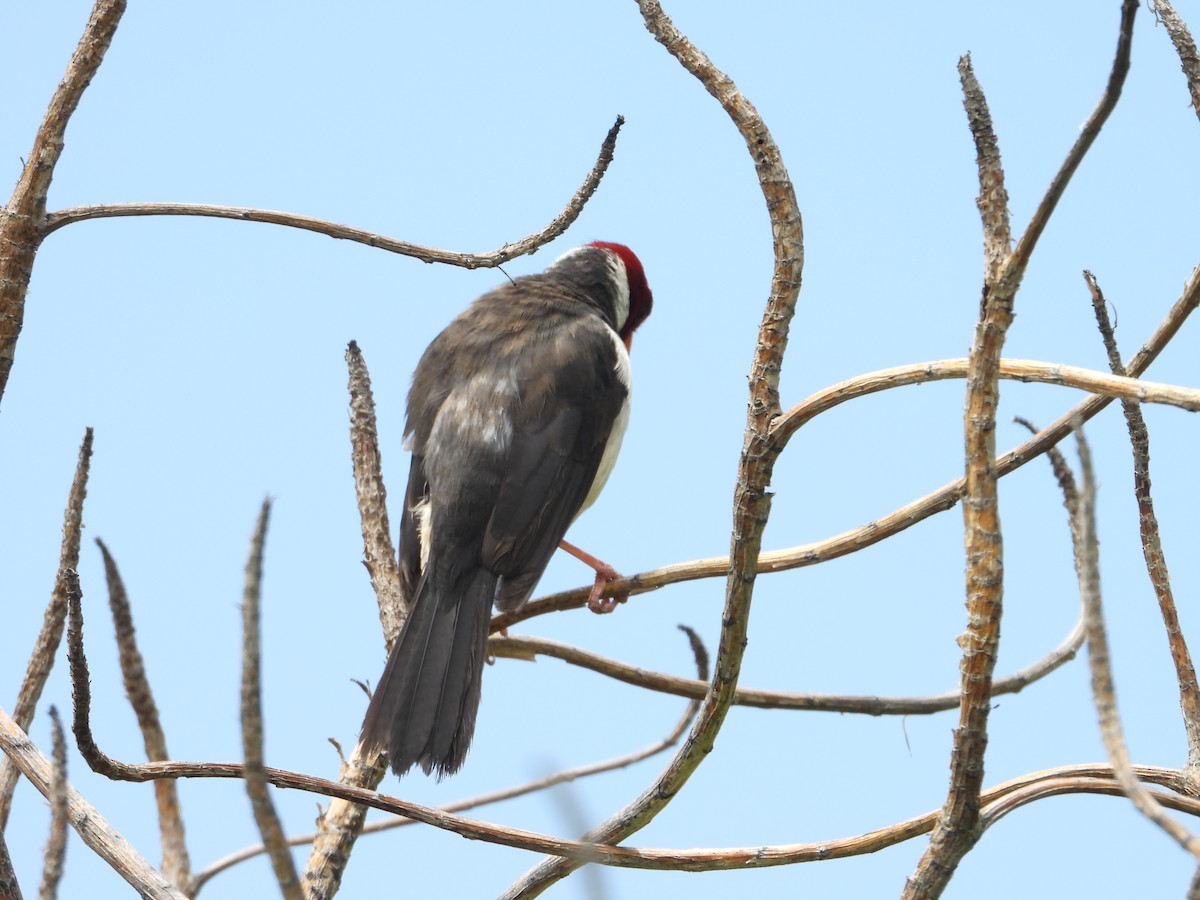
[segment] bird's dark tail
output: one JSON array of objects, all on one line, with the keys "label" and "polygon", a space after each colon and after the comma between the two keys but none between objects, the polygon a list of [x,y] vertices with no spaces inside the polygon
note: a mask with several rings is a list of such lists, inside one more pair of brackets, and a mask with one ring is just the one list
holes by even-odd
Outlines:
[{"label": "bird's dark tail", "polygon": [[410,613],[390,654],[364,720],[361,741],[368,750],[387,749],[393,771],[400,776],[416,763],[428,774],[435,771],[438,777],[455,773],[464,762],[472,738],[481,694],[482,669],[486,658],[488,629],[497,576],[480,567],[467,572],[440,573],[438,565],[432,563],[418,586]]}]

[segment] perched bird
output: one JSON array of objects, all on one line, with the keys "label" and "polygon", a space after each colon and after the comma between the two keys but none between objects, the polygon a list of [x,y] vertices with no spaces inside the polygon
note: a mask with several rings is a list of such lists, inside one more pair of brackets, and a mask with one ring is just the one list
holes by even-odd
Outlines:
[{"label": "perched bird", "polygon": [[[464,762],[474,731],[493,602],[503,611],[515,610],[527,602],[571,522],[596,499],[612,470],[628,420],[630,395],[629,349],[633,332],[651,312],[652,298],[641,263],[629,247],[597,241],[565,253],[540,274],[518,278],[480,297],[433,340],[418,364],[408,398],[406,436],[412,455],[400,534],[399,561],[402,593],[410,602],[409,615],[391,652],[365,717],[361,741],[369,751],[388,750],[393,771],[401,775],[415,764],[439,777],[456,772]],[[617,576],[613,569],[564,543],[564,547],[598,570],[589,605],[597,612],[612,608],[603,598],[606,583]]]}]

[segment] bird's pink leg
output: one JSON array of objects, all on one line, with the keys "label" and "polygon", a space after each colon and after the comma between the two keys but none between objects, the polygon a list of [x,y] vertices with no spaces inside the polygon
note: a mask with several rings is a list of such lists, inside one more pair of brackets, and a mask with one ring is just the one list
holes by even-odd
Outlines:
[{"label": "bird's pink leg", "polygon": [[608,584],[623,577],[613,567],[589,554],[563,539],[559,546],[565,551],[587,565],[595,571],[595,580],[587,602],[588,607],[593,613],[602,614],[611,612],[618,604],[626,601],[628,595],[611,593],[606,591]]}]

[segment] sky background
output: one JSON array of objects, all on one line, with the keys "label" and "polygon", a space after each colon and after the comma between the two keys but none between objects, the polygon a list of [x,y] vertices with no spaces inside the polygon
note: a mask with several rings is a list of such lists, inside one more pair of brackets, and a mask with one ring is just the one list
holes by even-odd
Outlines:
[{"label": "sky background", "polygon": [[[746,147],[717,104],[646,32],[634,3],[234,3],[132,3],[69,129],[49,208],[122,201],[183,201],[290,210],[449,250],[487,251],[544,227],[579,186],[617,113],[627,117],[610,172],[576,224],[553,245],[504,267],[511,276],[540,270],[564,249],[595,239],[624,241],[641,255],[657,304],[634,345],[635,404],[621,459],[604,495],[568,537],[627,573],[726,552],[749,365],[772,270],[769,225]],[[85,222],[54,233],[40,250],[0,422],[0,704],[10,710],[55,576],[63,508],[85,427],[96,428],[81,569],[98,741],[115,758],[144,758],[114,657],[97,536],[119,561],[173,758],[237,760],[241,580],[250,535],[263,496],[275,499],[263,578],[266,763],[333,778],[339,761],[327,738],[352,746],[366,703],[352,679],[375,681],[385,662],[375,603],[364,569],[347,442],[346,342],[358,340],[373,376],[386,480],[398,498],[408,469],[402,442],[404,396],[420,352],[455,313],[505,275],[433,265],[288,228],[199,218],[131,218]],[[978,309],[983,258],[974,156],[955,65],[968,50],[991,107],[1018,234],[1100,95],[1115,48],[1120,3],[909,5],[751,2],[670,4],[666,12],[755,103],[784,153],[804,217],[806,270],[781,384],[785,408],[826,385],[891,365],[966,355]],[[1045,232],[1018,297],[1005,355],[1107,369],[1081,270],[1093,269],[1112,305],[1126,359],[1156,327],[1200,258],[1200,130],[1168,35],[1141,9],[1126,92]],[[707,762],[633,847],[717,847],[831,840],[883,827],[942,805],[956,712],[902,719],[734,708]],[[742,685],[792,691],[920,696],[956,688],[964,600],[961,513],[958,507],[845,559],[757,580]],[[777,464],[767,550],[817,541],[880,517],[962,474],[962,381],[878,394],[835,409],[802,429]],[[387,777],[383,790],[434,805],[630,751],[665,736],[685,704],[548,660],[489,667],[478,729],[465,769],[450,780]],[[1005,817],[961,864],[947,898],[1182,896],[1195,864],[1122,799],[1078,796],[1044,800]],[[1172,667],[1140,550],[1124,421],[1116,404],[1087,427],[1096,457],[1103,585],[1120,707],[1136,762],[1180,767],[1186,752]],[[1006,608],[997,676],[1016,671],[1050,651],[1069,632],[1079,607],[1064,511],[1047,463],[1037,459],[1001,482]],[[924,836],[868,857],[759,871],[694,875],[593,868],[556,886],[550,897],[896,897],[928,842]],[[340,896],[496,896],[539,858],[420,827],[359,841]],[[717,647],[725,580],[712,578],[637,597],[607,618],[576,610],[519,627],[657,671],[692,672],[682,622]],[[986,768],[988,786],[1050,766],[1103,760],[1083,656],[1022,693],[996,698]],[[0,168],[11,185],[89,12],[86,1],[1,4]],[[1184,629],[1197,641],[1196,418],[1173,408],[1147,408],[1155,497]],[[471,813],[486,820],[568,837],[605,818],[655,779],[666,755],[625,770]],[[258,840],[242,784],[192,781],[179,787],[195,868]],[[160,861],[151,786],[104,783],[72,752],[71,780],[150,861]],[[1005,450],[1025,438],[1014,414],[1045,424],[1082,398],[1070,388],[1003,383],[997,446]],[[22,784],[7,837],[25,892],[35,890],[49,820],[42,798]],[[131,891],[72,835],[61,897],[125,897]],[[1195,387],[1200,340],[1191,322],[1146,377]],[[216,878],[202,897],[272,896],[270,869],[262,857]],[[49,748],[48,703],[71,705],[61,656],[30,734]],[[538,594],[586,584],[589,572],[566,556],[551,563]],[[274,794],[290,833],[312,829],[316,798]],[[1200,3],[1186,0],[1178,12],[1200,29]]]}]

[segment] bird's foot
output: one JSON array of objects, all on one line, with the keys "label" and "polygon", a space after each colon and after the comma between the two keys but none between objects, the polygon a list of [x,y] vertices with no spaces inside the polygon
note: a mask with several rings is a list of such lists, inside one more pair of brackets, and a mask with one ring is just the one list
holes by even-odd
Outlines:
[{"label": "bird's foot", "polygon": [[596,573],[595,580],[587,601],[587,608],[598,615],[612,612],[618,604],[623,603],[628,599],[628,593],[616,594],[607,590],[609,584],[622,578],[621,574],[610,565],[589,554],[572,544],[564,540],[559,543],[561,548],[593,569]]},{"label": "bird's foot", "polygon": [[622,578],[621,574],[607,564],[600,562],[596,570],[595,580],[587,601],[587,608],[595,614],[606,614],[612,612],[618,604],[623,603],[628,599],[628,594],[617,594],[607,591],[608,585],[612,582]]}]

